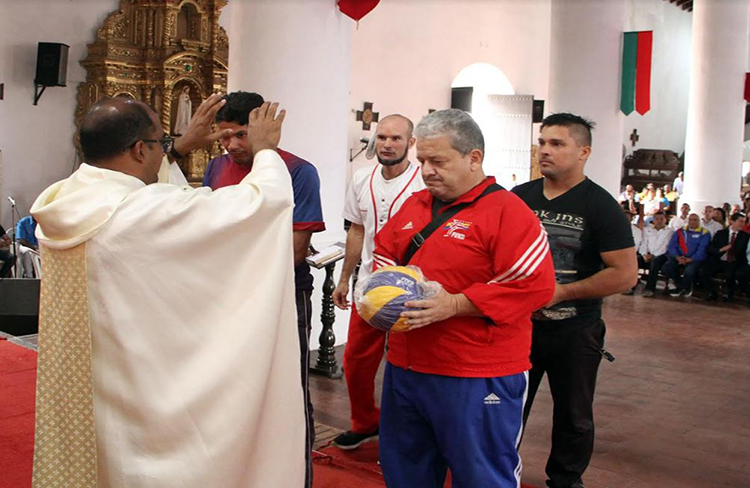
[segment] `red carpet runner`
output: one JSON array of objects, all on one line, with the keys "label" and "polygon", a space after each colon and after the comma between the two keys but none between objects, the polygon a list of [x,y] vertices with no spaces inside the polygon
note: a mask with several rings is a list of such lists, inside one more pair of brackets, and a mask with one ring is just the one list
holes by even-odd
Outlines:
[{"label": "red carpet runner", "polygon": [[[33,453],[34,411],[37,352],[0,339],[0,488],[29,488],[31,484]],[[365,444],[355,451],[345,452],[333,447],[326,447],[314,453],[314,488],[383,488],[384,484],[380,468],[377,464],[377,442]],[[534,488],[523,484],[521,488]],[[446,481],[446,486],[450,486],[450,482]]]},{"label": "red carpet runner", "polygon": [[31,486],[31,477],[32,469],[36,370],[37,352],[0,339],[0,474],[0,488],[27,488]]}]

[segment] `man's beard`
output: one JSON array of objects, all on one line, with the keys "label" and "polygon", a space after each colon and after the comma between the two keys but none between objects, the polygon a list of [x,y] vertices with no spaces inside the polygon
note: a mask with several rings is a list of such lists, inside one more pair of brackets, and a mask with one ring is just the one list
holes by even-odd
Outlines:
[{"label": "man's beard", "polygon": [[394,159],[384,159],[379,155],[377,155],[377,160],[378,158],[379,163],[385,166],[392,166],[397,165],[404,161],[404,160],[407,156],[408,152],[407,148],[404,153],[400,158]]}]

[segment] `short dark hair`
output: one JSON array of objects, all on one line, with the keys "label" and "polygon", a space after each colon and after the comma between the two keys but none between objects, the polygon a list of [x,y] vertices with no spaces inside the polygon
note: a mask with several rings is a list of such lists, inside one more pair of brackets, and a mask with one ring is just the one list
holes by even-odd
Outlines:
[{"label": "short dark hair", "polygon": [[127,150],[140,140],[149,138],[154,125],[146,105],[140,102],[124,98],[105,98],[96,103],[85,116],[79,132],[81,148],[86,162],[93,163],[108,160]]},{"label": "short dark hair", "polygon": [[252,110],[261,106],[264,102],[264,98],[259,94],[250,92],[238,91],[225,95],[223,98],[227,101],[225,105],[219,109],[215,118],[216,122],[225,122],[236,123],[240,125],[248,124],[249,114]]},{"label": "short dark hair", "polygon": [[739,212],[736,212],[730,216],[730,221],[734,222],[735,221],[739,220],[741,218],[745,217],[745,215]]},{"label": "short dark hair", "polygon": [[656,212],[655,212],[654,216],[658,215],[662,215],[666,217],[666,213],[664,211],[660,210]]},{"label": "short dark hair", "polygon": [[724,223],[726,220],[726,211],[721,207],[714,207],[713,210],[715,211],[719,211],[722,215],[723,216],[721,218]]},{"label": "short dark hair", "polygon": [[548,116],[542,122],[541,129],[551,126],[560,126],[567,127],[573,137],[580,145],[591,146],[592,142],[592,136],[591,132],[594,128],[596,124],[592,121],[577,115],[569,113],[556,113]]}]

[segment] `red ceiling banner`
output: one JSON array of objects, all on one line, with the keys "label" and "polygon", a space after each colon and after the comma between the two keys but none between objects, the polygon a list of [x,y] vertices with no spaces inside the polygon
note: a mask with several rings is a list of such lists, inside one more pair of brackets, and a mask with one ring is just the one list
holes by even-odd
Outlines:
[{"label": "red ceiling banner", "polygon": [[650,104],[652,55],[653,31],[638,32],[637,62],[636,71],[636,85],[635,104],[636,110],[639,114],[643,115],[650,110]]},{"label": "red ceiling banner", "polygon": [[380,0],[338,0],[338,7],[342,13],[357,21],[361,20],[365,16],[377,6]]},{"label": "red ceiling banner", "polygon": [[746,73],[745,87],[744,94],[745,101],[750,104],[750,73]]}]

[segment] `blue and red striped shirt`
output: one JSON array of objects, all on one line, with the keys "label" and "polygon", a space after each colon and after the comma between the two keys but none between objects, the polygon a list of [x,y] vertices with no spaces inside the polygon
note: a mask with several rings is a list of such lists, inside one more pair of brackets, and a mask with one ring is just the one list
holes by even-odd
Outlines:
[{"label": "blue and red striped shirt", "polygon": [[[316,168],[309,162],[291,153],[278,149],[277,152],[286,164],[292,179],[295,207],[293,213],[293,231],[301,231],[320,232],[325,230],[320,197],[320,181]],[[202,184],[215,190],[227,186],[239,184],[252,169],[252,165],[237,165],[229,154],[224,154],[209,161]],[[297,290],[312,290],[312,278],[308,264],[303,261],[300,265],[295,268],[295,284]]]}]

